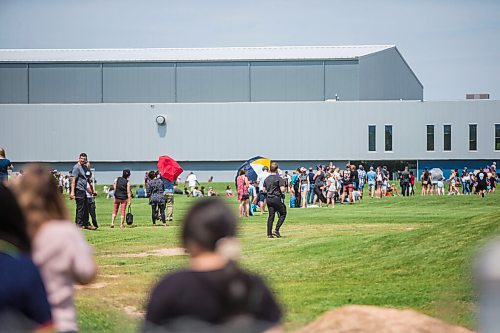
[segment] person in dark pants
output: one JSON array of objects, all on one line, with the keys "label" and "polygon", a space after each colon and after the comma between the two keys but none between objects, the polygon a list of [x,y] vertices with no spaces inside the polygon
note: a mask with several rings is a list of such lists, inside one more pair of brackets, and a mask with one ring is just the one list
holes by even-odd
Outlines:
[{"label": "person in dark pants", "polygon": [[165,189],[164,184],[162,180],[158,178],[155,171],[150,171],[148,175],[150,180],[148,181],[146,191],[149,198],[149,204],[151,205],[152,213],[152,222],[153,226],[156,226],[156,221],[159,216],[162,222],[163,226],[166,226],[165,213],[165,197],[164,193]]},{"label": "person in dark pants", "polygon": [[98,225],[96,213],[96,209],[95,196],[97,195],[93,187],[92,182],[92,174],[89,170],[86,173],[88,181],[87,186],[87,190],[86,194],[88,203],[89,210],[89,214],[92,221],[92,225],[97,229]]},{"label": "person in dark pants", "polygon": [[315,180],[314,178],[315,172],[314,174],[313,170],[311,166],[309,169],[308,177],[309,177],[310,188],[307,194],[307,204],[311,205],[312,203],[313,205],[314,197]]},{"label": "person in dark pants", "polygon": [[[269,214],[267,224],[267,234],[268,238],[276,237],[280,239],[281,235],[279,231],[286,217],[286,207],[283,201],[285,190],[285,180],[277,174],[278,172],[278,162],[272,162],[270,168],[271,175],[266,178],[264,182],[264,187],[267,194],[267,202]],[[278,220],[274,231],[272,230],[274,222],[275,214],[276,212],[278,215]]]},{"label": "person in dark pants", "polygon": [[409,196],[410,180],[410,173],[407,166],[406,165],[404,171],[401,172],[402,188],[402,192],[403,196]]},{"label": "person in dark pants", "polygon": [[87,162],[87,154],[82,152],[79,156],[79,161],[74,166],[72,172],[71,190],[70,195],[70,199],[75,199],[76,203],[76,209],[75,222],[77,226],[81,227],[86,229],[95,230],[95,227],[90,226],[89,221],[89,209],[88,202],[86,194],[88,181],[86,176],[87,168],[86,166]]},{"label": "person in dark pants", "polygon": [[313,201],[313,204],[316,204],[316,199],[323,203],[326,203],[326,199],[323,193],[323,188],[325,185],[325,181],[324,183],[325,178],[325,174],[323,170],[323,166],[319,165],[317,167],[317,171],[314,177],[315,184],[314,193],[316,195]]}]

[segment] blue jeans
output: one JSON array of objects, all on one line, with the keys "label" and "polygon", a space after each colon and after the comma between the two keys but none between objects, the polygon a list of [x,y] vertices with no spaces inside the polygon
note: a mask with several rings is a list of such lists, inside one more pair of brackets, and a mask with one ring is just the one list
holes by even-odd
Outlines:
[{"label": "blue jeans", "polygon": [[314,184],[310,184],[310,188],[307,194],[307,195],[306,199],[308,204],[312,204],[313,202],[314,196],[314,192],[315,184],[313,183]]}]

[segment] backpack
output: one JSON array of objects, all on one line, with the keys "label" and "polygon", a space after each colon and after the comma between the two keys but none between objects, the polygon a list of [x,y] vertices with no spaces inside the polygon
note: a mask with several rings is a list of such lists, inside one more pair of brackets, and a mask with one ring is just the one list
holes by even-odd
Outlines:
[{"label": "backpack", "polygon": [[290,208],[295,208],[296,206],[296,198],[293,196],[291,196],[290,199]]}]

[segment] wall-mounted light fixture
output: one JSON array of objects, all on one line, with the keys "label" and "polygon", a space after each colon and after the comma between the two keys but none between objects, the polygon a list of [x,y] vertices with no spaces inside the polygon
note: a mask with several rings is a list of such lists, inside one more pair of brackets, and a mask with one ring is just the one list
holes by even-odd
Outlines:
[{"label": "wall-mounted light fixture", "polygon": [[156,123],[161,126],[166,124],[166,120],[165,116],[161,115],[158,115],[156,118]]}]

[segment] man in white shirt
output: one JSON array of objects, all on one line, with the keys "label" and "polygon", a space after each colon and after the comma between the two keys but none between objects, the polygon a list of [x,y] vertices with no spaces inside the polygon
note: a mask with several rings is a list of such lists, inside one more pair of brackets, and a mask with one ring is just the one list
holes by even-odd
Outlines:
[{"label": "man in white shirt", "polygon": [[185,184],[186,185],[187,183],[190,189],[190,193],[193,194],[193,191],[198,184],[199,186],[199,183],[196,176],[193,172],[190,172],[190,173],[186,179]]},{"label": "man in white shirt", "polygon": [[262,172],[258,175],[257,180],[258,185],[259,189],[258,198],[258,204],[259,204],[261,216],[265,211],[266,203],[266,192],[263,191],[263,185],[266,178],[270,175],[268,166],[264,166],[262,169]]}]

